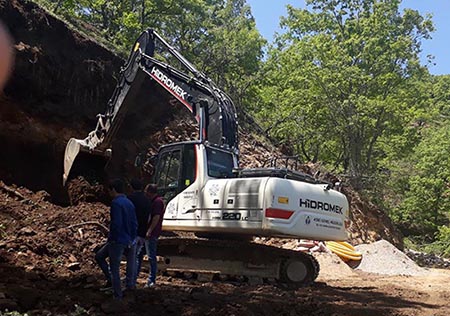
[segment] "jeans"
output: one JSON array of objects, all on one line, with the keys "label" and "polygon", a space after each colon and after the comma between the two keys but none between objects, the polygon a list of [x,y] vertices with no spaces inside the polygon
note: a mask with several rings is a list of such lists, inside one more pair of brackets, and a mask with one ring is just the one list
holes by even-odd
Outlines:
[{"label": "jeans", "polygon": [[146,238],[138,237],[137,238],[136,258],[136,274],[135,279],[137,280],[138,277],[140,273],[143,259],[145,254],[146,254],[145,239]]},{"label": "jeans", "polygon": [[145,241],[145,245],[147,253],[149,258],[150,266],[150,272],[148,280],[148,283],[156,283],[157,265],[156,250],[157,252],[157,243],[158,239],[157,237],[153,237]]},{"label": "jeans", "polygon": [[[130,245],[126,245],[115,242],[108,242],[102,246],[96,254],[95,259],[103,272],[107,280],[111,282],[113,289],[114,298],[121,299],[123,295],[122,293],[120,275],[120,262],[126,248],[126,258],[127,262],[126,271],[126,289],[134,289],[136,286],[135,272],[136,260],[136,242]],[[109,259],[109,266],[106,260],[107,256]]]}]

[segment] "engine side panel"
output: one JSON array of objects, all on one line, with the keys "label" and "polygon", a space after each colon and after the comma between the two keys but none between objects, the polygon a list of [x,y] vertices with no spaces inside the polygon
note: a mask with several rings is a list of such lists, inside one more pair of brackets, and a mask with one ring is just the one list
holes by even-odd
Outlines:
[{"label": "engine side panel", "polygon": [[[164,223],[165,229],[217,233],[232,233],[248,235],[273,236],[317,239],[322,240],[347,240],[347,233],[345,229],[345,221],[348,216],[348,202],[344,195],[334,190],[327,190],[325,185],[308,183],[284,179],[265,178],[225,179],[209,179],[203,188],[199,190],[200,197],[195,208],[187,209],[184,204],[178,204],[178,216],[174,216],[175,199],[168,204],[172,209],[170,218],[166,215]],[[273,217],[271,210],[275,210],[275,214],[281,212],[287,212],[290,216]],[[190,187],[183,192],[178,196],[190,195],[194,188]]]},{"label": "engine side panel", "polygon": [[349,215],[349,208],[347,199],[343,194],[334,190],[327,190],[326,185],[318,184],[313,184],[297,181],[275,178],[269,178],[265,192],[265,209],[293,211],[289,218],[285,218],[265,216],[263,223],[263,229],[270,231],[275,235],[279,234],[282,235],[299,236],[303,238],[307,238],[323,240],[347,240],[347,233],[345,227],[345,221]]}]

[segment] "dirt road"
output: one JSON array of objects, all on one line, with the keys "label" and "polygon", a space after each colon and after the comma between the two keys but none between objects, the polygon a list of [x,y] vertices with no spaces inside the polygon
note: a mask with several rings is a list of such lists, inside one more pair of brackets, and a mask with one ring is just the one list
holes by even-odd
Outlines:
[{"label": "dirt road", "polygon": [[[450,297],[450,270],[431,270],[424,276],[417,277],[395,276],[383,276],[358,272],[340,278],[332,275],[332,267],[321,267],[325,270],[313,286],[297,289],[286,289],[272,284],[256,285],[228,282],[202,282],[171,277],[160,277],[158,286],[150,289],[141,288],[132,293],[127,294],[123,304],[118,305],[111,301],[110,295],[99,291],[101,276],[95,269],[92,273],[63,277],[49,278],[41,273],[29,272],[22,268],[4,264],[0,266],[1,280],[0,285],[0,305],[27,312],[32,315],[53,315],[57,314],[98,315],[112,314],[145,315],[149,313],[161,315],[325,315],[420,315],[447,316],[450,311],[449,301]],[[142,277],[139,281],[142,288],[145,281]]]}]

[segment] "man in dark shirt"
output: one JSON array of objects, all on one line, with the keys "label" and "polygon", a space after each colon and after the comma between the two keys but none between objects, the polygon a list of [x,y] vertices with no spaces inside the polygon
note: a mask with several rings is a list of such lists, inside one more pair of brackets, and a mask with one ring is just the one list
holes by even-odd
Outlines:
[{"label": "man in dark shirt", "polygon": [[[109,235],[107,243],[97,252],[95,258],[107,279],[112,284],[114,299],[121,299],[123,295],[121,287],[120,270],[120,262],[126,248],[127,265],[126,270],[126,289],[133,289],[136,287],[135,276],[137,223],[134,205],[124,194],[125,188],[124,183],[121,179],[117,179],[111,182],[109,189],[113,199],[111,206],[110,213],[111,218]],[[109,265],[105,260],[109,256]]]},{"label": "man in dark shirt", "polygon": [[161,197],[157,193],[157,184],[149,184],[146,188],[146,193],[149,198],[151,203],[150,214],[150,220],[148,224],[148,228],[146,234],[146,240],[145,244],[150,263],[150,272],[146,287],[154,286],[156,282],[157,264],[156,254],[157,248],[157,242],[162,230],[162,224],[164,213],[164,203]]},{"label": "man in dark shirt", "polygon": [[137,179],[132,179],[130,183],[133,191],[128,197],[134,204],[138,224],[136,258],[137,256],[136,271],[136,280],[139,275],[141,268],[142,261],[146,251],[145,248],[145,239],[150,212],[150,200],[146,195],[143,190],[143,185],[141,181]]}]

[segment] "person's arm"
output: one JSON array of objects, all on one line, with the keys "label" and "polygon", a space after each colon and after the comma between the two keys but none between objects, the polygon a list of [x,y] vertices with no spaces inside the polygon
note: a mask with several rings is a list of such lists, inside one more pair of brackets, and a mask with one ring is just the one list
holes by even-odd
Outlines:
[{"label": "person's arm", "polygon": [[157,225],[161,216],[162,215],[156,214],[153,216],[152,217],[151,222],[149,227],[147,231],[146,237],[147,239],[150,238],[151,233]]},{"label": "person's arm", "polygon": [[120,205],[116,202],[113,202],[111,206],[110,215],[111,215],[110,230],[108,241],[117,241],[120,234],[120,227],[122,227],[122,214]]}]

